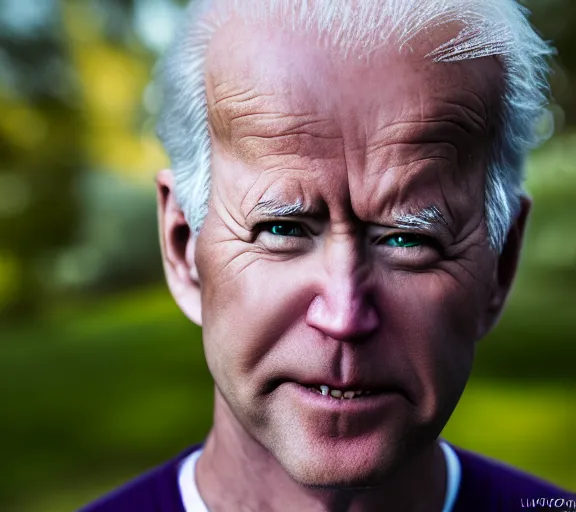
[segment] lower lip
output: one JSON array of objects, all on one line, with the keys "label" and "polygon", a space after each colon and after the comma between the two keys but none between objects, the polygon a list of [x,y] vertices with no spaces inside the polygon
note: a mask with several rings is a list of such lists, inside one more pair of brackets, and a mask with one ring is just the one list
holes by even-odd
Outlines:
[{"label": "lower lip", "polygon": [[280,386],[288,388],[291,393],[295,393],[300,400],[317,409],[329,411],[357,413],[373,411],[388,407],[404,397],[398,391],[381,392],[368,395],[362,395],[356,398],[348,399],[338,399],[330,396],[326,396],[311,390],[307,387],[301,385],[294,382],[288,382]]}]

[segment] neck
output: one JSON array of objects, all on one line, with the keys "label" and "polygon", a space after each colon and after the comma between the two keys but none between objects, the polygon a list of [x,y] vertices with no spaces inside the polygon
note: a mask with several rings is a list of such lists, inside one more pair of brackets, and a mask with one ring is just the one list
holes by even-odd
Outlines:
[{"label": "neck", "polygon": [[384,504],[387,510],[402,510],[408,512],[420,512],[441,511],[445,495],[446,481],[446,470],[443,453],[436,442],[432,443],[403,464],[378,487],[355,489],[321,489],[304,486],[293,480],[269,451],[244,430],[216,389],[214,423],[197,466],[196,480],[200,493],[209,509],[222,511],[251,510],[279,511],[286,510],[286,504],[290,504],[290,508],[304,512],[364,512],[381,511]]}]

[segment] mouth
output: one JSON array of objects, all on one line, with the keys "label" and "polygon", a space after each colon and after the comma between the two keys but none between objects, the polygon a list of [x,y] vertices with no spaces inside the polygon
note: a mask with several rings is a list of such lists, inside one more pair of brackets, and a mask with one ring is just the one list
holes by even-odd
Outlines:
[{"label": "mouth", "polygon": [[381,391],[368,389],[367,390],[357,389],[341,389],[330,387],[329,385],[321,384],[322,385],[303,386],[312,393],[319,394],[333,400],[350,400],[363,398],[381,393]]},{"label": "mouth", "polygon": [[316,414],[324,412],[328,413],[373,414],[379,415],[386,409],[399,404],[398,400],[405,400],[405,395],[396,388],[377,388],[345,387],[336,388],[327,384],[316,384],[286,381],[278,387],[284,389],[299,401],[306,409]]},{"label": "mouth", "polygon": [[365,410],[385,404],[392,400],[400,399],[414,405],[413,401],[403,387],[399,386],[397,382],[390,379],[378,382],[365,380],[351,380],[347,382],[339,382],[335,379],[309,378],[304,377],[298,378],[293,378],[286,377],[269,382],[267,393],[274,393],[279,389],[287,389],[293,392],[308,404],[321,409],[330,409],[355,411]]}]

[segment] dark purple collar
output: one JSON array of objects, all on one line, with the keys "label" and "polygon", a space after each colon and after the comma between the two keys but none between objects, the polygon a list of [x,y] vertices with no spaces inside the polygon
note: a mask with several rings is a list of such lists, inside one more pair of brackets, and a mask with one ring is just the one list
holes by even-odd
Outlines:
[{"label": "dark purple collar", "polygon": [[[563,500],[574,500],[571,509],[566,505],[565,510],[576,510],[576,494],[569,493],[539,479],[521,472],[501,463],[451,445],[460,460],[462,471],[460,487],[453,512],[526,512],[533,500],[537,500],[541,503],[550,504],[549,508],[535,506],[534,510],[564,510],[555,506]],[[78,512],[185,512],[182,502],[178,482],[178,476],[180,465],[185,458],[204,444],[198,444],[189,448],[170,461],[156,468],[81,510]]]}]

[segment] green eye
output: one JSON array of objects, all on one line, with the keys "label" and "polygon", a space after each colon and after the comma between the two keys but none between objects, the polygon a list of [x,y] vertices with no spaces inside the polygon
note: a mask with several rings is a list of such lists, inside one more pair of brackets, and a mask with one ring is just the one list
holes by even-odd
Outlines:
[{"label": "green eye", "polygon": [[427,244],[424,238],[418,235],[406,233],[402,234],[393,235],[385,239],[385,245],[392,247],[403,248],[410,248],[417,247]]},{"label": "green eye", "polygon": [[299,225],[295,223],[270,223],[265,229],[270,233],[277,236],[292,237],[300,237],[304,235],[303,229]]}]

